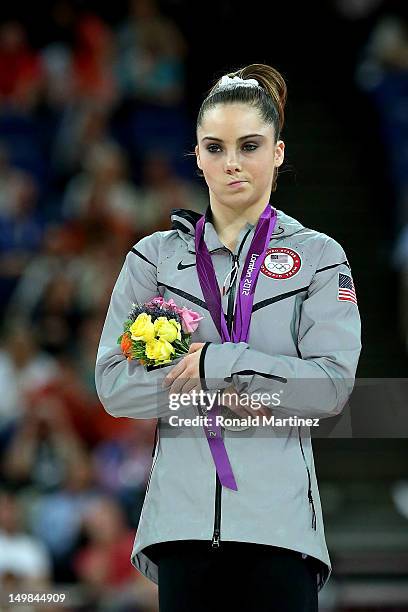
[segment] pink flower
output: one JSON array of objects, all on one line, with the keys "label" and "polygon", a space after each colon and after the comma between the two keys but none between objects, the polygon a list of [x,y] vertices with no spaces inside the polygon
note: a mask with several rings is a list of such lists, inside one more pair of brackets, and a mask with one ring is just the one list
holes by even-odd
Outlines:
[{"label": "pink flower", "polygon": [[153,306],[155,305],[160,306],[162,305],[164,301],[162,297],[158,296],[158,297],[153,298],[148,302],[145,304],[148,306]]},{"label": "pink flower", "polygon": [[198,322],[204,318],[197,313],[197,312],[190,310],[184,307],[178,310],[182,320],[182,327],[184,332],[188,334],[192,333],[196,330],[198,326]]},{"label": "pink flower", "polygon": [[182,328],[184,333],[190,334],[196,330],[198,326],[198,322],[204,318],[197,313],[197,312],[190,310],[185,307],[179,308],[171,297],[167,302],[160,296],[158,296],[149,301],[146,305],[149,306],[156,306],[160,307],[164,309],[169,309],[176,313],[180,315],[182,322]]},{"label": "pink flower", "polygon": [[167,301],[166,301],[162,298],[164,297],[158,296],[149,301],[146,305],[156,306],[173,310],[174,312],[178,312],[180,310],[174,302],[175,301],[171,298]]},{"label": "pink flower", "polygon": [[171,298],[166,302],[164,302],[164,305],[169,308],[171,308],[173,311],[178,312],[180,311],[180,308],[177,306],[172,298]]}]

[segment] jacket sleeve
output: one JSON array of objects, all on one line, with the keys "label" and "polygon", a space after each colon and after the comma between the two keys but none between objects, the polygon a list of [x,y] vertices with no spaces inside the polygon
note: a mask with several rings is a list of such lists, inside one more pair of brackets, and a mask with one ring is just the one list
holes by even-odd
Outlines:
[{"label": "jacket sleeve", "polygon": [[[134,360],[127,360],[116,341],[123,332],[123,324],[127,317],[133,303],[143,303],[158,295],[156,276],[156,268],[159,234],[155,233],[141,239],[127,255],[113,289],[97,352],[95,371],[95,383],[98,396],[105,410],[113,416],[145,419],[158,418],[174,413],[169,408],[169,391],[161,388],[161,383],[168,369],[165,365],[148,371],[145,367]],[[168,365],[173,367],[182,358],[178,358]]]},{"label": "jacket sleeve", "polygon": [[203,387],[207,390],[224,389],[232,382],[238,393],[244,392],[250,396],[256,393],[256,401],[264,403],[259,394],[263,394],[267,401],[274,394],[273,402],[265,402],[273,411],[285,416],[293,416],[325,418],[339,414],[346,403],[353,389],[358,361],[361,349],[361,325],[357,303],[339,299],[339,273],[352,279],[350,268],[344,251],[339,243],[327,236],[326,241],[318,267],[308,288],[307,296],[303,302],[300,315],[297,342],[297,356],[273,355],[252,348],[245,342],[216,344],[206,343],[202,350],[200,369]]}]

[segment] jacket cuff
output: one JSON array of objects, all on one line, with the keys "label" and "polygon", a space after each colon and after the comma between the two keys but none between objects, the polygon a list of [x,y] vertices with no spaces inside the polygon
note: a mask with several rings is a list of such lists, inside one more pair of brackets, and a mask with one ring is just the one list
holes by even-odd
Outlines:
[{"label": "jacket cuff", "polygon": [[247,348],[249,348],[248,344],[244,342],[235,343],[227,342],[221,344],[217,344],[210,342],[206,342],[202,348],[200,356],[199,367],[199,375],[203,391],[224,389],[230,385],[232,381],[232,372],[234,365]]}]

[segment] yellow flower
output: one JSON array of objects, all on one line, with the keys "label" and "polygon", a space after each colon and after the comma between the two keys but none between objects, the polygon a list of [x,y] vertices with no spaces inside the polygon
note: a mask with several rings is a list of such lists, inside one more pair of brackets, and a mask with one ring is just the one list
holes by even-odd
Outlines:
[{"label": "yellow flower", "polygon": [[130,333],[133,340],[141,340],[146,342],[151,340],[155,337],[154,325],[151,320],[151,315],[146,313],[141,313],[132,324],[129,328]]},{"label": "yellow flower", "polygon": [[154,324],[155,331],[156,335],[163,339],[167,340],[168,342],[172,342],[177,339],[181,341],[181,325],[174,319],[168,319],[163,316],[157,318]]},{"label": "yellow flower", "polygon": [[148,358],[156,361],[161,363],[171,361],[170,356],[175,350],[173,346],[165,339],[152,339],[146,343],[145,351]]}]

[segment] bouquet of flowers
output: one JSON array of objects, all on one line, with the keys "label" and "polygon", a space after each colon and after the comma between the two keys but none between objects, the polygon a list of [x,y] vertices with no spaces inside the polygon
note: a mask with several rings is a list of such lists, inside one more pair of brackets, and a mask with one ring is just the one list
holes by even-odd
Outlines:
[{"label": "bouquet of flowers", "polygon": [[167,363],[189,352],[191,334],[197,329],[199,321],[204,318],[196,312],[183,307],[178,307],[172,299],[166,301],[161,297],[156,297],[148,302],[141,305],[133,303],[127,319],[124,323],[124,331],[117,341],[128,360],[136,359],[144,366],[156,366]]}]

